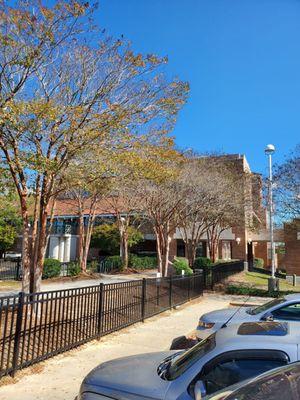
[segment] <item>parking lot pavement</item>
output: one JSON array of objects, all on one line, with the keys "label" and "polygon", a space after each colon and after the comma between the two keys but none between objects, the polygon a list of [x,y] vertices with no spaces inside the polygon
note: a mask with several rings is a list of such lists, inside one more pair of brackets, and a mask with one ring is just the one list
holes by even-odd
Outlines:
[{"label": "parking lot pavement", "polygon": [[116,333],[107,336],[98,341],[94,341],[78,348],[37,365],[42,372],[34,373],[35,368],[29,368],[22,371],[15,377],[16,383],[9,383],[4,386],[0,387],[0,400],[73,400],[77,394],[82,380],[87,373],[100,363],[115,358],[142,353],[161,351],[168,349],[173,338],[190,332],[196,327],[199,317],[204,313],[229,306],[233,296],[217,295],[209,294],[184,305],[174,311],[169,311],[132,326]]}]

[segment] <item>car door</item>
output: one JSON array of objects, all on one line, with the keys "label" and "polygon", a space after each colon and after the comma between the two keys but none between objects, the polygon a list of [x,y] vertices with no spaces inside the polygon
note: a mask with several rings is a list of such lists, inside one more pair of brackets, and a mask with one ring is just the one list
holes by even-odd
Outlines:
[{"label": "car door", "polygon": [[276,350],[264,350],[251,349],[247,350],[236,350],[220,354],[205,364],[200,373],[191,383],[188,391],[192,397],[195,383],[201,381],[201,385],[203,389],[203,394],[208,395],[212,394],[227,387],[258,375],[269,370],[285,365],[289,362],[289,357],[285,352]]},{"label": "car door", "polygon": [[300,322],[300,303],[296,302],[291,304],[285,305],[274,310],[270,313],[274,320],[296,321]]}]

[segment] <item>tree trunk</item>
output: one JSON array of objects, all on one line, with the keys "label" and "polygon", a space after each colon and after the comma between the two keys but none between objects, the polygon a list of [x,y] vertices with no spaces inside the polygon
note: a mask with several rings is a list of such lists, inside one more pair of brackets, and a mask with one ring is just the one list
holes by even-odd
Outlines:
[{"label": "tree trunk", "polygon": [[22,291],[26,293],[30,293],[30,264],[31,266],[30,260],[30,256],[29,235],[29,224],[28,215],[23,215],[23,222],[22,243],[22,275],[23,273],[22,282]]},{"label": "tree trunk", "polygon": [[129,269],[128,268],[129,260],[128,243],[128,234],[126,230],[123,235],[123,265],[125,270]]},{"label": "tree trunk", "polygon": [[157,254],[158,268],[158,272],[161,273],[162,273],[163,260],[162,257],[161,240],[160,232],[158,227],[154,227],[154,230],[156,238],[156,244]]},{"label": "tree trunk", "polygon": [[83,268],[83,256],[84,250],[83,252],[84,246],[84,217],[82,213],[83,212],[80,212],[79,217],[79,225],[78,236],[79,234],[78,243],[78,257],[81,269]]},{"label": "tree trunk", "polygon": [[165,241],[164,256],[163,274],[164,277],[167,277],[168,275],[168,269],[169,263],[170,243],[172,239],[170,235],[167,233],[166,232],[164,243]]},{"label": "tree trunk", "polygon": [[41,285],[43,269],[46,250],[47,234],[47,218],[48,220],[47,206],[44,206],[41,210],[40,214],[39,227],[38,235],[36,263],[34,270],[34,292],[41,292]]},{"label": "tree trunk", "polygon": [[190,267],[192,268],[194,265],[195,260],[196,256],[196,245],[194,241],[189,239],[185,242],[187,253],[187,257],[189,264]]}]

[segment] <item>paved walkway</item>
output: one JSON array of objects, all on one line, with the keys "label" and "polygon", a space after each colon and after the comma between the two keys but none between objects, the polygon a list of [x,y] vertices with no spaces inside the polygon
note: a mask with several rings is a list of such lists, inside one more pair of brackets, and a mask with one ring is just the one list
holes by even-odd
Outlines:
[{"label": "paved walkway", "polygon": [[237,297],[220,295],[207,295],[183,306],[176,310],[166,312],[157,316],[113,334],[107,336],[98,341],[94,341],[71,351],[60,355],[18,373],[13,384],[11,378],[3,378],[1,382],[7,385],[0,387],[0,400],[73,400],[77,394],[82,380],[89,371],[100,363],[112,359],[134,354],[161,351],[168,349],[173,338],[191,332],[196,326],[200,315],[206,312],[226,307]]},{"label": "paved walkway", "polygon": [[[156,273],[152,271],[146,272],[138,274],[115,274],[111,275],[105,274],[101,274],[101,277],[97,278],[87,279],[75,279],[69,278],[65,280],[59,281],[55,281],[51,282],[51,280],[43,281],[41,290],[43,291],[62,290],[72,288],[78,288],[88,286],[95,286],[101,283],[107,284],[111,283],[115,283],[138,279],[148,278],[152,278],[156,276]],[[21,282],[12,282],[10,287],[8,281],[0,282],[0,296],[7,296],[17,294],[21,289]]]}]

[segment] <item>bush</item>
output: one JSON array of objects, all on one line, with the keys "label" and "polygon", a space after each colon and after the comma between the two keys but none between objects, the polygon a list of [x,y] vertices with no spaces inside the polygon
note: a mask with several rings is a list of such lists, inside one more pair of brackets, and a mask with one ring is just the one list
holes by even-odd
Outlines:
[{"label": "bush", "polygon": [[268,290],[259,288],[244,286],[240,285],[238,286],[232,285],[228,285],[226,288],[225,292],[228,294],[237,295],[256,296],[263,297],[280,297],[289,294],[294,293],[296,292],[290,291],[282,291],[270,293],[269,294]]},{"label": "bush", "polygon": [[115,255],[113,256],[109,256],[105,258],[105,262],[112,268],[110,269],[122,269],[122,260],[120,256],[119,255]]},{"label": "bush", "polygon": [[174,270],[175,268],[176,275],[181,275],[182,273],[182,269],[185,273],[185,275],[191,275],[193,274],[193,270],[189,267],[188,260],[185,258],[180,258],[178,257],[174,259],[173,264]]},{"label": "bush", "polygon": [[94,260],[93,260],[89,262],[87,266],[87,269],[91,271],[92,272],[98,272],[98,268],[99,264],[98,261]]},{"label": "bush", "polygon": [[137,269],[142,269],[140,270],[149,269],[153,269],[157,268],[157,258],[152,256],[140,256],[133,254],[131,254],[129,259],[129,263],[130,267]]},{"label": "bush", "polygon": [[199,269],[204,268],[202,267],[210,266],[212,265],[212,261],[209,258],[205,257],[198,257],[197,259],[196,257],[194,264],[194,268]]},{"label": "bush", "polygon": [[257,268],[264,268],[264,260],[261,258],[255,258],[254,261],[254,266]]},{"label": "bush", "polygon": [[78,276],[80,274],[81,270],[80,265],[79,263],[75,261],[76,262],[71,262],[68,266],[68,276]]},{"label": "bush", "polygon": [[42,279],[45,279],[52,278],[60,276],[61,270],[61,262],[58,260],[50,258],[46,258],[44,261],[44,265],[43,270]]}]

